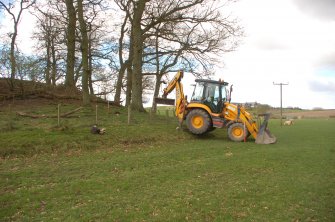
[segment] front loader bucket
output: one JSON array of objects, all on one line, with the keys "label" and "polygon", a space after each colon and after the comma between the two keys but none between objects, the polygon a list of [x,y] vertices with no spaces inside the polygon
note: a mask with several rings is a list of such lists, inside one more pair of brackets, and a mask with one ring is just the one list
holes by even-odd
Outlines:
[{"label": "front loader bucket", "polygon": [[264,120],[262,124],[260,125],[256,140],[255,141],[256,144],[271,144],[276,143],[276,137],[272,135],[268,128],[267,129],[268,122],[270,115],[268,112],[267,114],[263,114],[260,116],[264,116]]},{"label": "front loader bucket", "polygon": [[170,105],[174,105],[175,103],[175,99],[163,98],[159,97],[155,97],[155,100],[156,104],[161,104]]}]

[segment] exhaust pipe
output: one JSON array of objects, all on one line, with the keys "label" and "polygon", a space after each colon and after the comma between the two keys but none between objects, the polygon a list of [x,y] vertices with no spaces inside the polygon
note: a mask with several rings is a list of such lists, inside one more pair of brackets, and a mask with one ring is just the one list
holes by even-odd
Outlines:
[{"label": "exhaust pipe", "polygon": [[271,135],[271,133],[267,127],[268,126],[268,122],[270,115],[270,113],[265,113],[267,114],[261,114],[258,116],[264,116],[264,118],[263,122],[260,127],[258,132],[257,137],[255,141],[256,144],[271,144],[276,143],[277,139],[272,133]]}]

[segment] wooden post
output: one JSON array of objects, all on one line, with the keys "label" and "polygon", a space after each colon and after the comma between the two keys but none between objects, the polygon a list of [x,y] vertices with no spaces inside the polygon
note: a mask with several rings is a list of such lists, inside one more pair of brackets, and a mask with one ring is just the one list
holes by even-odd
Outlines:
[{"label": "wooden post", "polygon": [[12,116],[12,111],[11,104],[9,104],[9,121],[8,126],[11,131],[13,129]]},{"label": "wooden post", "polygon": [[58,126],[59,128],[60,126],[60,104],[58,104],[57,112]]},{"label": "wooden post", "polygon": [[280,120],[280,124],[282,128],[283,123],[282,122],[283,117],[282,114],[282,86],[284,85],[288,85],[288,83],[274,83],[273,81],[273,85],[279,85],[280,87],[280,113],[281,115]]},{"label": "wooden post", "polygon": [[152,118],[153,113],[153,109],[151,107],[149,110],[149,120],[151,121],[153,117]]},{"label": "wooden post", "polygon": [[96,116],[96,120],[95,121],[96,125],[98,125],[98,106],[96,103],[96,113],[95,111]]},{"label": "wooden post", "polygon": [[128,108],[128,125],[130,125],[131,121],[131,107],[129,103]]}]

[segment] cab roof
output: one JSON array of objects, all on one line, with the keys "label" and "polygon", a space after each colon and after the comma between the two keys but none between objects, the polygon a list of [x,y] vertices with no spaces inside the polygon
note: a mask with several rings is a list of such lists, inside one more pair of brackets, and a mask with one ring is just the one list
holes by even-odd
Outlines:
[{"label": "cab roof", "polygon": [[215,84],[227,86],[229,84],[228,82],[224,82],[223,80],[218,81],[206,79],[196,79],[195,82],[197,82],[210,83]]}]

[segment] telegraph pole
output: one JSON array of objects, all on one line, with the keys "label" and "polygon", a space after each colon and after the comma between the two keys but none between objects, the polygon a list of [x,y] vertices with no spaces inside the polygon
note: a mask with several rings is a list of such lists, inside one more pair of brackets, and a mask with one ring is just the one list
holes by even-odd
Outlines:
[{"label": "telegraph pole", "polygon": [[274,83],[273,81],[273,85],[279,85],[280,87],[280,110],[281,116],[280,123],[282,127],[282,86],[284,85],[288,85],[288,83]]}]

